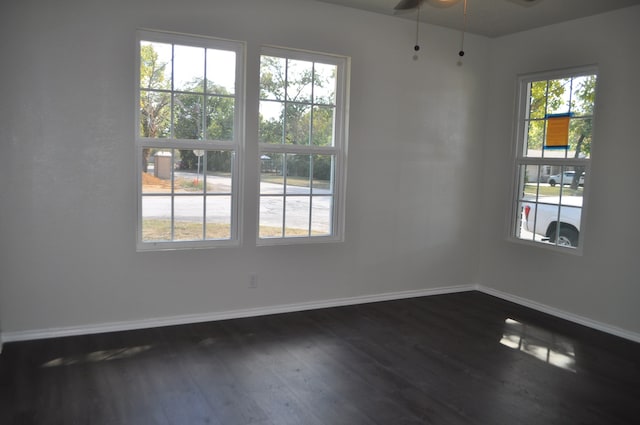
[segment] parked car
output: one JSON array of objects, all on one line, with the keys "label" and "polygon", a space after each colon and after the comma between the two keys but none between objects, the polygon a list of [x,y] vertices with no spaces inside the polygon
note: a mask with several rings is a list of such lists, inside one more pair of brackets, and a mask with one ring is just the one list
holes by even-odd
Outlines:
[{"label": "parked car", "polygon": [[522,227],[528,231],[534,233],[543,237],[542,241],[547,241],[552,243],[556,243],[561,246],[568,246],[577,247],[579,242],[580,224],[583,197],[579,196],[562,196],[562,205],[559,205],[560,197],[549,197],[539,198],[538,202],[526,202],[523,204],[522,219]]},{"label": "parked car", "polygon": [[[562,181],[562,185],[571,185],[573,181],[575,175],[575,171],[566,171],[562,174],[557,174],[549,176],[547,182],[552,186],[554,186]],[[579,184],[581,187],[584,183],[584,173],[582,173],[579,178]]]}]

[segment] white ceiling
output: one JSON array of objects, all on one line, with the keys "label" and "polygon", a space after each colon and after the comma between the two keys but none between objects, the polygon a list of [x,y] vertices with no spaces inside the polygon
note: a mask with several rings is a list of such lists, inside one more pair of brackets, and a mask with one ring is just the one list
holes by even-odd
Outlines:
[{"label": "white ceiling", "polygon": [[[490,37],[497,37],[522,31],[545,26],[635,5],[640,5],[640,0],[539,0],[526,5],[527,0],[467,0],[467,31],[473,33]],[[448,8],[436,8],[426,3],[422,6],[420,15],[423,22],[461,30],[463,25],[463,0],[457,4]],[[388,15],[395,15],[401,18],[416,20],[416,11],[394,12],[394,6],[401,0],[317,0],[326,2]],[[589,27],[584,29],[589,32]]]}]

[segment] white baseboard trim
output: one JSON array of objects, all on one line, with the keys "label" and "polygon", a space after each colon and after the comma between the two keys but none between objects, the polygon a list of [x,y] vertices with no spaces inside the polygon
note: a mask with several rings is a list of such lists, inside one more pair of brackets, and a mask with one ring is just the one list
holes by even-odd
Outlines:
[{"label": "white baseboard trim", "polygon": [[594,329],[636,342],[640,343],[640,334],[600,322],[578,315],[573,314],[556,308],[524,298],[480,285],[475,285],[475,289],[486,294],[545,313],[566,320]]},{"label": "white baseboard trim", "polygon": [[636,342],[640,342],[640,334],[602,323],[527,299],[491,288],[480,285],[458,285],[435,288],[395,292],[316,301],[228,311],[166,317],[78,326],[52,328],[35,330],[0,333],[0,354],[2,350],[2,343],[20,341],[121,331],[223,320],[267,315],[377,302],[471,291],[474,290],[582,325]]},{"label": "white baseboard trim", "polygon": [[326,300],[314,302],[307,302],[273,306],[196,314],[117,322],[113,322],[90,325],[63,327],[24,331],[7,332],[0,335],[0,341],[9,342],[32,340],[60,337],[112,332],[205,322],[267,315],[360,304],[435,295],[470,291],[475,290],[475,285],[460,285],[435,288],[403,291]]}]

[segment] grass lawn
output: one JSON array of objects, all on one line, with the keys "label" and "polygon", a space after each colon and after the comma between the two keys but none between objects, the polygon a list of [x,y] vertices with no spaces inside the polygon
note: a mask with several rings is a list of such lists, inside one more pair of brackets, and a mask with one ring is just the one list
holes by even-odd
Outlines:
[{"label": "grass lawn", "polygon": [[[171,241],[171,221],[167,219],[143,219],[143,225],[142,240],[146,242],[155,241]],[[174,236],[173,241],[192,241],[203,240],[203,230],[202,223],[192,222],[181,222],[179,221],[174,223]],[[206,240],[225,240],[230,239],[230,225],[223,223],[208,223],[206,229]],[[260,226],[260,238],[276,238],[282,236],[282,229],[279,227],[265,226]],[[285,228],[285,233],[287,237],[296,236],[308,236],[308,229]],[[325,233],[316,232],[312,232],[313,236],[323,235]]]},{"label": "grass lawn", "polygon": [[[541,185],[539,188],[539,196],[560,196],[560,185],[552,186]],[[570,186],[564,186],[562,194],[564,196],[583,196],[583,189],[584,188],[580,187],[576,190],[571,189]],[[537,183],[529,183],[525,185],[524,194],[528,196],[535,196],[537,189]]]},{"label": "grass lawn", "polygon": [[[287,179],[287,184],[292,186],[309,187],[309,178],[288,176]],[[282,184],[283,180],[283,176],[274,174],[261,174],[261,181],[267,183]],[[330,189],[330,182],[326,180],[319,180],[315,179],[313,182],[313,187],[321,189]]]}]

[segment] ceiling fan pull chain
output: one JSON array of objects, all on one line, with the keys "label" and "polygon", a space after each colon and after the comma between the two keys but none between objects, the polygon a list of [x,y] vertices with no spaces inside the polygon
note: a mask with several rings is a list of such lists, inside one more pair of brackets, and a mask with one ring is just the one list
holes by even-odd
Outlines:
[{"label": "ceiling fan pull chain", "polygon": [[467,22],[467,0],[464,0],[463,9],[463,27],[461,37],[461,45],[460,49],[459,54],[460,57],[464,56],[465,52],[464,51],[464,39],[466,30]]},{"label": "ceiling fan pull chain", "polygon": [[416,27],[416,38],[414,47],[414,51],[418,52],[420,50],[419,41],[419,31],[420,13],[421,7],[420,3],[417,7]]}]

